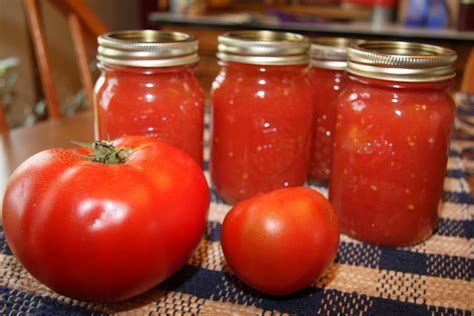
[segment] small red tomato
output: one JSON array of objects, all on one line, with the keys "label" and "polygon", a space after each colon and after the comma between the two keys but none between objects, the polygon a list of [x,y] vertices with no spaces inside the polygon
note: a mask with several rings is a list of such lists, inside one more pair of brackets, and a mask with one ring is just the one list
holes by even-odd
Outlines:
[{"label": "small red tomato", "polygon": [[265,293],[273,295],[286,295],[305,288],[322,276],[334,260],[339,242],[339,223],[333,208],[327,199],[316,191],[305,187],[297,187],[276,190],[241,202],[234,206],[225,218],[222,229],[221,242],[225,257],[230,267],[238,277],[250,286]]},{"label": "small red tomato", "polygon": [[3,224],[7,240],[14,254],[31,274],[56,292],[76,299],[97,302],[107,302],[125,299],[139,294],[157,285],[182,267],[200,241],[206,225],[209,200],[209,188],[201,170],[194,160],[176,148],[148,138],[128,136],[113,142],[95,142],[94,150],[87,148],[46,150],[31,157],[18,167],[9,180],[3,204]]}]

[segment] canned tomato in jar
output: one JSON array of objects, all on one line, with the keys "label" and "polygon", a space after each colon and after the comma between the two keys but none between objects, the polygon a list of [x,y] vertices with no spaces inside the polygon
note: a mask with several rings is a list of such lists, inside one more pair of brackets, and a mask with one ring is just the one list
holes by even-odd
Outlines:
[{"label": "canned tomato in jar", "polygon": [[309,58],[308,53],[310,42],[306,37],[297,34],[266,31],[237,31],[218,36],[219,43],[217,56],[220,61],[221,70],[213,84],[212,91],[212,126],[211,163],[210,167],[212,182],[219,195],[227,202],[234,203],[260,193],[267,192],[278,188],[302,185],[306,181],[309,169],[309,155],[312,120],[312,91],[307,75]]},{"label": "canned tomato in jar", "polygon": [[438,206],[442,193],[450,138],[454,117],[454,103],[448,92],[455,74],[454,65],[456,53],[449,49],[431,45],[400,42],[376,41],[352,45],[348,51],[348,83],[338,100],[337,115],[330,182],[330,198],[339,216],[343,232],[358,239],[372,243],[395,246],[413,244],[426,239],[432,234],[438,219]]},{"label": "canned tomato in jar", "polygon": [[312,39],[310,52],[311,58],[311,65],[309,73],[309,77],[312,85],[314,97],[313,98],[313,126],[310,167],[310,178],[320,181],[325,181],[329,180],[333,140],[334,128],[336,117],[336,110],[337,98],[344,88],[346,84],[346,79],[345,70],[347,66],[347,49],[352,40],[345,38],[338,38],[324,37]]},{"label": "canned tomato in jar", "polygon": [[194,68],[198,60],[198,41],[193,37],[184,33],[146,30],[122,31],[104,34],[98,38],[98,57],[101,74],[95,86],[95,125],[96,137],[100,139],[112,139],[125,135],[141,135],[160,138],[165,142],[181,149],[192,157],[202,166],[204,99],[203,91],[195,76]]}]

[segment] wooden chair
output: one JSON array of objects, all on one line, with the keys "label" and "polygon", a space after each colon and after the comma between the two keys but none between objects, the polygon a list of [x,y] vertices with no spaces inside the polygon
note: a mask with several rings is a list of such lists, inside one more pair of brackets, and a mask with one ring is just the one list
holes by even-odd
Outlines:
[{"label": "wooden chair", "polygon": [[[66,17],[70,30],[80,74],[81,82],[91,105],[93,101],[93,80],[89,68],[89,62],[87,56],[87,46],[97,49],[96,37],[106,32],[107,28],[103,23],[85,3],[83,0],[47,0],[59,11]],[[50,118],[57,118],[61,117],[60,105],[55,84],[52,75],[52,71],[50,65],[50,60],[46,45],[44,28],[41,22],[39,0],[23,0],[24,7],[35,53],[36,61],[39,71],[43,91],[47,104]]]}]

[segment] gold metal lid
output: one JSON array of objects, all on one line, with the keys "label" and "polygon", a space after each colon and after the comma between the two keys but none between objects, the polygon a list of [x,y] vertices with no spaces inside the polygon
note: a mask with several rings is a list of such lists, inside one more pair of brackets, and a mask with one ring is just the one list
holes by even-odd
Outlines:
[{"label": "gold metal lid", "polygon": [[365,77],[392,81],[413,82],[426,82],[446,80],[455,77],[455,72],[454,63],[457,57],[456,52],[450,49],[432,45],[416,43],[387,41],[372,41],[368,42],[356,43],[350,45],[348,52],[348,63],[347,72]]},{"label": "gold metal lid", "polygon": [[307,37],[297,34],[284,32],[262,31],[235,31],[218,36],[218,49],[217,56],[219,60],[261,65],[287,65],[308,64],[309,60],[308,52],[310,43]]},{"label": "gold metal lid", "polygon": [[139,67],[168,67],[195,63],[199,60],[198,53],[198,41],[192,36],[185,33],[175,32],[167,32],[151,30],[131,30],[106,33],[98,37],[98,53],[97,58],[102,64]]},{"label": "gold metal lid", "polygon": [[347,53],[349,45],[355,41],[347,38],[327,37],[320,37],[318,38],[313,38],[311,41],[310,56],[311,54],[311,66],[321,68],[336,70],[345,70],[347,66]]}]

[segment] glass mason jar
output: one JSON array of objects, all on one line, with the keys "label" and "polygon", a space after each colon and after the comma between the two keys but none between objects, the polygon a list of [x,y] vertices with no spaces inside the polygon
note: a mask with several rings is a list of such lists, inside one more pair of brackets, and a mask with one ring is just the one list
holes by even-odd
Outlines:
[{"label": "glass mason jar", "polygon": [[195,76],[194,67],[198,60],[198,44],[196,38],[183,33],[146,30],[144,31],[123,31],[104,34],[98,38],[98,53],[99,67],[102,72],[95,86],[95,127],[96,139],[112,139],[125,135],[141,135],[160,138],[167,143],[181,149],[192,157],[202,167],[204,103],[203,91]]},{"label": "glass mason jar", "polygon": [[212,118],[211,173],[212,182],[217,192],[225,201],[232,203],[279,188],[302,185],[306,181],[309,169],[309,155],[312,119],[312,91],[307,75],[309,42],[307,38],[297,34],[266,31],[239,31],[218,36],[219,45],[217,56],[220,60],[221,70],[212,86]]},{"label": "glass mason jar", "polygon": [[436,46],[412,43],[379,41],[362,43],[350,47],[348,53],[348,84],[338,100],[337,116],[330,182],[330,199],[339,215],[342,231],[348,235],[367,242],[392,246],[411,245],[427,239],[432,233],[437,223],[439,202],[442,195],[450,137],[454,118],[454,104],[448,92],[455,74],[454,65],[457,56],[454,51]]},{"label": "glass mason jar", "polygon": [[309,76],[313,89],[314,96],[313,101],[314,112],[313,117],[313,126],[310,167],[310,178],[319,181],[325,181],[329,180],[330,171],[334,129],[336,118],[336,111],[337,97],[345,87],[346,81],[345,70],[347,66],[347,49],[351,41],[344,38],[316,38],[312,40],[310,52],[311,58],[311,67],[309,72]]}]

